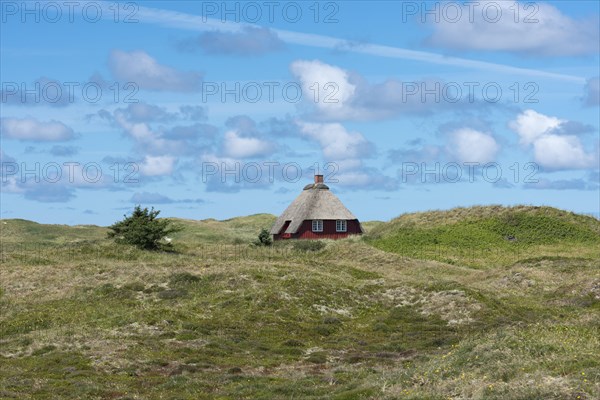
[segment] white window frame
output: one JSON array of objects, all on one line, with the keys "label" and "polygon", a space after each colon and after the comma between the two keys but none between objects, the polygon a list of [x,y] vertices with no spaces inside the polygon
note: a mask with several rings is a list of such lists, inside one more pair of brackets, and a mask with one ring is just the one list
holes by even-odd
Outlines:
[{"label": "white window frame", "polygon": [[312,220],[312,232],[323,232],[323,220]]},{"label": "white window frame", "polygon": [[336,220],[336,232],[347,232],[347,221],[345,220]]}]

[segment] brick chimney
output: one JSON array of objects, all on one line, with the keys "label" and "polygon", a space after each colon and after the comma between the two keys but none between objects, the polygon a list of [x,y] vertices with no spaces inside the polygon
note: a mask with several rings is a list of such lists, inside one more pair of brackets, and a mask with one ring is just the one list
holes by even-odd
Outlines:
[{"label": "brick chimney", "polygon": [[323,183],[323,175],[315,175],[314,178],[314,183],[316,183],[314,184]]}]

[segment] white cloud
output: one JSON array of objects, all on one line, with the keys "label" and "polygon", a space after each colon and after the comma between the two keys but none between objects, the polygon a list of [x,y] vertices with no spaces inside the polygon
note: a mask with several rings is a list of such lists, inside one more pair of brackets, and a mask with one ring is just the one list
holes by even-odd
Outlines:
[{"label": "white cloud", "polygon": [[598,167],[598,155],[591,152],[586,152],[578,136],[558,133],[566,130],[569,125],[569,121],[549,116],[530,110],[526,110],[509,123],[509,127],[519,135],[521,144],[533,146],[534,158],[537,163],[550,170],[571,169],[581,169]]},{"label": "white cloud", "polygon": [[46,122],[41,122],[34,118],[2,118],[0,121],[0,131],[3,137],[21,140],[42,141],[63,141],[75,138],[75,134],[73,130],[62,122],[53,120]]},{"label": "white cloud", "polygon": [[176,160],[176,157],[166,156],[145,156],[144,159],[140,165],[140,173],[146,176],[161,176],[170,174],[173,172]]},{"label": "white cloud", "polygon": [[270,180],[274,172],[273,177],[280,176],[281,172],[280,166],[276,166],[273,172],[269,167],[262,163],[253,162],[247,163],[231,157],[225,157],[210,153],[204,153],[199,160],[201,165],[197,171],[202,174],[202,182],[206,184],[206,190],[210,192],[218,192],[229,193],[236,192],[247,189],[265,189],[271,186],[272,182]]},{"label": "white cloud", "polygon": [[[154,129],[146,122],[133,122],[129,119],[132,118],[131,114],[128,109],[118,109],[106,118],[121,128],[135,141],[137,149],[143,153],[153,155],[163,155],[167,154],[178,155],[191,154],[198,150],[199,147],[197,141],[201,134],[209,129],[209,127],[196,124],[185,126],[176,126],[168,130],[161,127]],[[210,131],[205,138],[211,138]]]},{"label": "white cloud", "polygon": [[460,162],[474,162],[483,164],[494,161],[496,155],[499,149],[499,146],[493,136],[470,128],[462,128],[451,133],[450,140],[446,150]]},{"label": "white cloud", "polygon": [[542,136],[533,143],[535,160],[541,165],[553,169],[581,169],[590,168],[598,164],[597,157],[590,153],[586,153],[578,137],[571,135],[564,136],[549,134]]},{"label": "white cloud", "polygon": [[300,81],[303,97],[309,101],[314,102],[316,107],[327,116],[334,118],[347,118],[352,111],[348,106],[354,96],[357,86],[350,82],[349,76],[348,72],[338,67],[323,63],[317,60],[309,61],[303,60],[293,61],[290,67],[291,71]]},{"label": "white cloud", "polygon": [[274,144],[256,138],[246,137],[241,137],[234,129],[225,133],[223,148],[224,154],[229,157],[236,158],[246,158],[264,155],[271,153],[274,149]]},{"label": "white cloud", "polygon": [[308,139],[316,141],[320,145],[325,162],[330,164],[323,164],[323,168],[320,172],[325,175],[326,183],[330,183],[336,187],[343,187],[355,190],[366,190],[370,189],[385,190],[394,190],[398,188],[397,180],[387,176],[377,169],[368,167],[363,159],[373,156],[375,150],[374,145],[359,132],[349,132],[341,123],[312,123],[301,121],[296,121],[300,134]]},{"label": "white cloud", "polygon": [[164,139],[161,139],[159,134],[151,130],[150,126],[144,122],[133,123],[129,121],[124,113],[120,110],[116,110],[114,113],[114,121],[137,142],[142,149],[152,153],[162,153],[167,149],[162,145],[166,144]]},{"label": "white cloud", "polygon": [[518,133],[520,137],[520,143],[524,145],[528,145],[532,143],[541,136],[558,127],[566,121],[553,117],[547,116],[530,109],[525,111],[517,116],[516,120],[510,122],[509,127],[514,131]]},{"label": "white cloud", "polygon": [[325,158],[330,161],[343,160],[367,157],[372,151],[372,144],[361,134],[357,132],[348,132],[345,127],[338,123],[328,123],[324,124],[316,123],[308,123],[299,121],[298,123],[302,135],[318,142],[321,146]]},{"label": "white cloud", "polygon": [[[43,169],[26,173],[23,163],[17,164],[15,160],[0,151],[3,163],[2,167],[3,181],[1,185],[3,193],[22,194],[25,199],[43,202],[67,202],[75,196],[78,189],[91,190],[100,190],[110,188],[117,189],[117,185],[109,174],[102,174],[100,165],[93,163],[85,164],[77,162],[62,163],[47,163]],[[12,162],[16,164],[11,166],[7,163]]]},{"label": "white cloud", "polygon": [[[564,56],[595,54],[598,48],[598,21],[591,19],[575,19],[563,14],[551,4],[538,2],[534,3],[519,3],[504,1],[480,1],[475,4],[471,19],[468,5],[456,3],[454,7],[461,7],[462,13],[461,18],[455,18],[456,13],[453,9],[442,15],[448,15],[436,22],[431,14],[426,20],[434,29],[427,42],[431,45],[461,50],[482,50],[515,52],[529,55]],[[444,3],[437,3],[438,8],[444,8]],[[515,12],[517,8],[519,12],[515,23]]]},{"label": "white cloud", "polygon": [[159,64],[156,60],[146,53],[142,51],[125,52],[120,50],[113,50],[110,55],[109,60],[109,67],[115,78],[124,82],[133,82],[141,89],[173,91],[177,91],[186,92],[199,90],[201,81],[201,74],[194,72],[187,72],[179,71],[171,67]]},{"label": "white cloud", "polygon": [[[350,72],[337,66],[326,64],[317,60],[309,61],[299,60],[293,62],[290,66],[291,73],[299,80],[302,91],[302,97],[314,119],[325,121],[356,120],[374,120],[387,118],[403,113],[411,113],[422,114],[432,112],[462,108],[467,100],[467,96],[446,101],[442,88],[445,83],[441,80],[434,80],[414,82],[405,82],[394,79],[388,79],[380,83],[372,84],[359,74]],[[436,95],[424,95],[426,89],[437,91]]]}]

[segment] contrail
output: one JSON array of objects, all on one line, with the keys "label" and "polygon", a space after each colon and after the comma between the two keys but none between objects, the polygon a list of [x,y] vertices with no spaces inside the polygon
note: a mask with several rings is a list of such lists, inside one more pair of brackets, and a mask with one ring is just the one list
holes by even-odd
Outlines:
[{"label": "contrail", "polygon": [[[449,65],[479,70],[492,71],[503,73],[542,77],[574,82],[581,84],[586,82],[585,78],[578,76],[555,73],[534,69],[516,67],[508,65],[475,60],[457,57],[452,57],[430,52],[412,50],[390,46],[365,43],[355,43],[344,39],[323,35],[313,34],[277,29],[272,29],[284,43],[344,51],[381,57],[419,61],[434,64]],[[258,27],[258,25],[246,23],[223,22],[219,20],[196,15],[161,9],[145,7],[140,7],[136,15],[141,23],[152,23],[171,28],[195,31],[212,31],[216,30],[230,32],[238,32],[247,27]]]}]

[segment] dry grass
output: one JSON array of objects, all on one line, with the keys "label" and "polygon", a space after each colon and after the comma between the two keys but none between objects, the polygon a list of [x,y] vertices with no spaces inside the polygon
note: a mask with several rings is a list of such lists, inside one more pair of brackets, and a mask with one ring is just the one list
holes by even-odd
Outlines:
[{"label": "dry grass", "polygon": [[[285,244],[269,250],[232,244],[235,237],[242,237],[265,222],[262,215],[249,221],[227,221],[215,231],[227,239],[222,246],[205,225],[220,225],[214,221],[187,224],[193,238],[179,238],[180,253],[147,253],[114,245],[106,240],[82,241],[79,228],[33,226],[20,221],[6,220],[13,241],[25,234],[40,245],[37,253],[4,250],[0,281],[0,398],[89,398],[94,399],[159,398],[237,398],[530,399],[591,399],[600,397],[600,331],[600,274],[594,249],[582,243],[565,257],[543,256],[536,247],[527,257],[503,266],[475,269],[459,263],[454,265],[432,260],[418,260],[372,247],[360,238],[327,242],[324,250],[303,253]],[[86,234],[102,236],[101,228],[87,228]],[[69,253],[63,246],[80,239]],[[202,245],[192,245],[200,237],[206,238]]]}]

